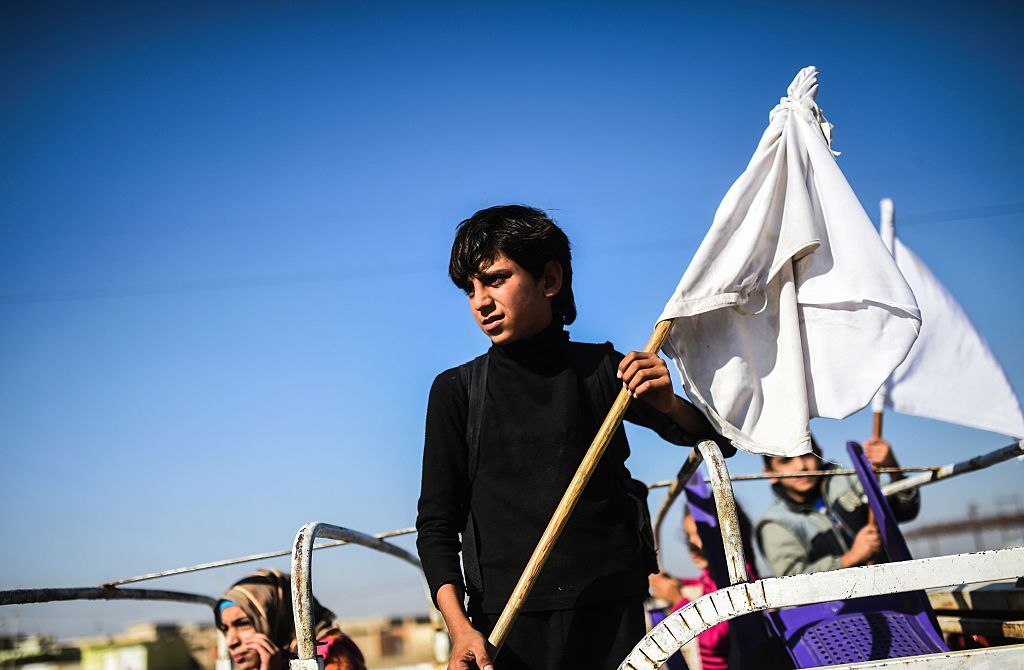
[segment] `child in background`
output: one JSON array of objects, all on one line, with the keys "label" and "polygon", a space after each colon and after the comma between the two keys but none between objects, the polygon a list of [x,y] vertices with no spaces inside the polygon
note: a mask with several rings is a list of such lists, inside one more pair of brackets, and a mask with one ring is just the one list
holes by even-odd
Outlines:
[{"label": "child in background", "polygon": [[[652,574],[649,578],[650,591],[653,597],[672,603],[672,611],[678,610],[692,601],[682,593],[685,587],[697,586],[698,597],[711,593],[729,584],[715,584],[710,574],[708,561],[703,551],[703,545],[694,519],[687,505],[685,512],[683,526],[687,538],[691,560],[701,572],[699,578],[674,578],[663,572]],[[731,646],[729,623],[724,621],[697,636],[702,670],[728,670]],[[745,550],[751,551],[751,523],[738,504],[736,509]],[[746,568],[751,580],[758,579],[749,554],[746,561]]]},{"label": "child in background", "polygon": [[[868,506],[862,499],[863,491],[857,478],[852,475],[823,477],[780,477],[772,480],[772,492],[775,499],[758,524],[757,533],[761,550],[774,576],[788,576],[865,565],[878,560],[882,547],[876,524],[869,523]],[[773,475],[834,469],[832,465],[822,461],[820,448],[812,435],[812,452],[796,457],[764,456],[765,471]],[[912,521],[920,510],[920,499],[918,488],[894,494],[887,499],[898,522]],[[863,446],[868,459],[875,467],[899,467],[889,442],[873,437]],[[902,472],[891,475],[892,482],[903,478]]]},{"label": "child in background", "polygon": [[[290,659],[296,658],[297,648],[289,575],[275,569],[262,569],[245,577],[224,593],[214,606],[215,624],[223,633],[235,670],[287,670]],[[354,642],[333,624],[334,614],[323,606],[314,598],[312,604],[317,654],[325,658],[324,670],[367,670],[362,654]]]}]

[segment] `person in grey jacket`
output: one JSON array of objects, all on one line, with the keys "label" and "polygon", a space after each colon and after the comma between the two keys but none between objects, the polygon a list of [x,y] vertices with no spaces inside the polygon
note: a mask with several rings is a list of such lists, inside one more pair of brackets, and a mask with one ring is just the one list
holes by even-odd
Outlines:
[{"label": "person in grey jacket", "polygon": [[[759,521],[756,530],[759,546],[774,576],[787,576],[870,564],[878,559],[881,546],[876,524],[869,523],[867,503],[862,501],[863,491],[855,475],[839,475],[827,477],[800,477],[771,479],[775,500]],[[779,474],[832,469],[832,465],[821,461],[821,450],[812,438],[813,453],[793,457],[764,456],[766,472]],[[920,510],[920,493],[915,489],[895,494],[888,499],[895,516],[901,522],[913,520]],[[899,467],[890,445],[885,440],[873,438],[863,445],[868,460],[877,467]],[[892,473],[892,480],[903,478],[901,473]]]}]

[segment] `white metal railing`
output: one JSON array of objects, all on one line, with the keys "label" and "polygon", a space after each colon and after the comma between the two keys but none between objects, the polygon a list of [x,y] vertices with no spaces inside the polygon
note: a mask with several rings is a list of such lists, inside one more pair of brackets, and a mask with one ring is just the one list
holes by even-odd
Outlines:
[{"label": "white metal railing", "polygon": [[619,666],[619,670],[651,670],[661,667],[681,646],[715,625],[748,614],[774,608],[859,598],[980,582],[1024,577],[1024,547],[1008,549],[913,560],[760,580],[749,583],[736,584],[703,596],[670,615],[647,634]]},{"label": "white metal railing", "polygon": [[[707,463],[728,566],[730,586],[703,596],[670,615],[648,633],[620,665],[620,670],[650,670],[661,667],[670,656],[701,633],[718,624],[748,614],[772,608],[793,606],[1005,579],[1024,577],[1024,547],[867,566],[748,582],[742,542],[729,472],[720,450],[714,442],[704,441],[688,458],[670,488],[669,494],[658,513],[658,529],[669,506],[682,491],[703,458]],[[1024,453],[1024,440],[999,450],[896,483],[904,485],[894,491],[891,484],[884,492],[890,494],[993,465]],[[1003,663],[1006,652],[989,655],[959,656],[952,660],[946,655],[932,655],[900,659],[906,668],[927,665],[931,668],[961,668],[963,663]],[[1024,669],[1024,650],[1024,645],[1011,656]],[[874,667],[869,664],[842,667]]]},{"label": "white metal railing", "polygon": [[698,449],[703,458],[707,462],[725,554],[730,584],[733,585],[750,581],[746,569],[746,560],[733,491],[728,469],[721,451],[715,442],[708,440],[698,444]]},{"label": "white metal railing", "polygon": [[[312,553],[316,538],[325,538],[363,546],[390,555],[415,567],[422,579],[423,574],[420,562],[412,553],[376,537],[354,530],[321,522],[312,522],[303,526],[296,536],[292,552],[291,585],[298,658],[290,662],[290,670],[323,670],[323,659],[317,656],[312,604]],[[436,632],[443,631],[424,578],[423,584]]]}]

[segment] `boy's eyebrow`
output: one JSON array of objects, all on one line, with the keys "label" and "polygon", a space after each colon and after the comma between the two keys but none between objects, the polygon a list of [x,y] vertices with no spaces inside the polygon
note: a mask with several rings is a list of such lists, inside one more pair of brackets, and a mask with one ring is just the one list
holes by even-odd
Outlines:
[{"label": "boy's eyebrow", "polygon": [[476,275],[483,283],[492,279],[511,276],[512,274],[512,270],[507,268],[501,268],[494,270],[481,271]]}]

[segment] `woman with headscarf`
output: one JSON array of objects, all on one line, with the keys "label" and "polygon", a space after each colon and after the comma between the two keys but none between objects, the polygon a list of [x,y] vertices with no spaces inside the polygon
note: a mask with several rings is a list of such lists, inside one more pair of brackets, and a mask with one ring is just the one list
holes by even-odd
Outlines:
[{"label": "woman with headscarf", "polygon": [[[291,596],[290,576],[275,569],[261,569],[234,584],[215,604],[214,613],[216,624],[223,633],[236,670],[287,670],[289,660],[296,657],[297,646]],[[362,655],[355,643],[333,624],[334,614],[313,598],[314,635],[317,641],[317,653],[325,658],[325,669],[330,670],[365,670],[365,663]]]}]

